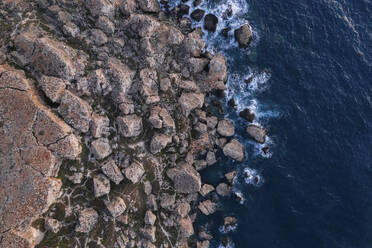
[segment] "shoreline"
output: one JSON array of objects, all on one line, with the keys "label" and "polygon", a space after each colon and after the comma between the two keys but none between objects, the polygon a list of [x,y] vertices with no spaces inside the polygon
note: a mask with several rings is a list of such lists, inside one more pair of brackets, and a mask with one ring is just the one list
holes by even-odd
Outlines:
[{"label": "shoreline", "polygon": [[[202,183],[199,171],[216,163],[218,151],[237,161],[245,161],[245,147],[234,138],[236,128],[231,120],[214,116],[223,108],[218,98],[224,95],[228,73],[226,57],[206,51],[201,29],[192,29],[191,21],[184,17],[185,9],[182,4],[170,13],[162,12],[157,0],[126,1],[90,0],[83,3],[67,1],[51,5],[47,1],[20,2],[5,2],[0,6],[9,20],[8,33],[9,39],[1,39],[0,66],[0,104],[5,110],[0,117],[8,132],[0,134],[0,139],[7,155],[4,160],[4,172],[0,176],[5,192],[1,192],[0,199],[4,206],[0,213],[2,226],[0,244],[5,247],[78,247],[84,244],[94,247],[207,247],[212,237],[207,230],[195,230],[193,224],[198,215],[209,215],[218,210],[218,198],[232,194],[232,186],[236,171],[225,174],[225,180],[214,187]],[[248,122],[247,133],[256,143],[266,143],[266,129],[252,123],[255,117],[247,108],[239,114]],[[249,47],[253,36],[250,27],[243,25],[233,33],[242,48]],[[215,17],[204,12],[204,28],[212,32],[216,29]],[[236,226],[238,220],[228,215],[224,221],[227,230]]]}]

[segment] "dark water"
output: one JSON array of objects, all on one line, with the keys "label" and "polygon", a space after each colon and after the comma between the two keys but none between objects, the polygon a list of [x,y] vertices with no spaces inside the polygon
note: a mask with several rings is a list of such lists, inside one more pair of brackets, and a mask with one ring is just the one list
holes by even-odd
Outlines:
[{"label": "dark water", "polygon": [[[238,126],[238,139],[246,144],[248,159],[242,164],[223,159],[219,164],[208,169],[202,175],[206,181],[215,184],[222,180],[224,172],[237,168],[240,174],[234,190],[241,191],[246,199],[243,205],[230,198],[222,199],[221,211],[205,220],[213,223],[215,238],[214,247],[218,246],[220,237],[229,236],[236,247],[285,248],[339,248],[368,248],[372,246],[372,0],[248,0],[248,10],[233,17],[240,22],[249,21],[257,36],[252,47],[245,53],[218,36],[206,37],[212,44],[211,48],[228,56],[230,69],[229,92],[239,100],[239,108],[246,106],[255,107],[259,123],[268,128],[270,135],[269,145],[272,155],[265,158],[257,152],[259,147],[248,141],[244,129],[247,123],[238,118],[233,108],[227,108],[227,117],[233,119]],[[264,179],[263,184],[258,187],[244,182],[243,170],[247,167],[255,169]],[[225,235],[218,231],[223,222],[223,216],[234,215],[239,219],[238,229]],[[259,74],[256,87],[250,90],[241,79],[252,72]],[[207,8],[218,13],[217,6],[227,1],[208,1]],[[269,81],[262,72],[268,68],[271,74]],[[230,1],[241,5],[242,1]]]}]

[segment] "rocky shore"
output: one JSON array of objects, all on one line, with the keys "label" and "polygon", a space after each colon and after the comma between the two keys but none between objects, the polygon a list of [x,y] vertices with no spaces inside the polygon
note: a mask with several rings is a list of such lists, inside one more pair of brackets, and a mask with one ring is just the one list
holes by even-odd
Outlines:
[{"label": "rocky shore", "polygon": [[[203,183],[199,171],[218,162],[218,151],[235,161],[245,161],[245,147],[234,137],[235,129],[232,121],[220,117],[219,97],[223,96],[228,75],[227,64],[224,56],[206,51],[201,29],[193,29],[187,15],[200,21],[204,17],[204,29],[211,32],[216,31],[216,17],[200,10],[190,13],[183,3],[171,11],[162,11],[157,0],[72,0],[52,1],[3,0],[0,5],[0,149],[0,247],[8,248],[31,247],[165,247],[208,247],[212,236],[207,229],[193,224],[199,215],[209,215],[219,210],[218,199],[231,194],[235,171],[226,174],[226,180],[214,186]],[[240,116],[247,120],[247,136],[259,143],[265,143],[266,130],[252,123],[255,115],[246,110]],[[235,39],[241,48],[249,47],[253,35],[248,24],[234,31]],[[234,217],[229,216],[224,219],[226,228],[231,228],[238,223]]]}]

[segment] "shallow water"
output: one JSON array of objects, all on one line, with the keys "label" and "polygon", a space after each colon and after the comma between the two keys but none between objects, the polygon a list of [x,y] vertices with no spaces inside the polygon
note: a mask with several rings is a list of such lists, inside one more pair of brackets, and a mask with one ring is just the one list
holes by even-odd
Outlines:
[{"label": "shallow water", "polygon": [[[238,117],[237,111],[226,105],[227,117],[235,121],[237,128],[237,138],[246,145],[247,160],[240,164],[221,157],[218,164],[207,169],[202,174],[203,180],[215,185],[223,179],[223,174],[236,168],[240,171],[234,190],[241,192],[245,199],[243,205],[231,197],[221,198],[221,210],[210,217],[201,218],[201,223],[208,222],[212,223],[214,235],[213,247],[219,247],[221,237],[229,236],[235,247],[287,248],[350,247],[366,248],[372,246],[372,27],[372,0],[287,0],[283,1],[265,0],[206,0],[202,6],[207,12],[218,14],[219,20],[217,33],[205,35],[209,50],[225,54],[228,60],[230,74],[228,84],[227,97],[234,96],[239,104],[239,110],[248,106],[256,112],[258,123],[268,128],[270,153],[264,157],[259,146],[248,140],[245,132],[246,122]],[[218,32],[228,25],[236,27],[246,22],[252,26],[255,36],[252,46],[247,50],[238,49],[231,36],[226,40]],[[227,234],[221,233],[219,229],[226,215],[238,216],[238,228]],[[261,185],[257,186],[246,180],[243,171],[249,167],[262,177]],[[222,14],[229,4],[233,7],[233,16],[223,21]],[[256,77],[250,88],[243,81],[253,73]]]}]

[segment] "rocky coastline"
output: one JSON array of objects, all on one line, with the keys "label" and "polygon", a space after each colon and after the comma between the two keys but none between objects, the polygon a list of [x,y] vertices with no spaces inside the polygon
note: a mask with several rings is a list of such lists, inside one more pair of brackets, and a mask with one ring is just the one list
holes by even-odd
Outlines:
[{"label": "rocky coastline", "polygon": [[[234,138],[235,128],[232,121],[219,116],[228,74],[226,59],[223,55],[207,52],[200,28],[193,29],[189,18],[203,22],[206,32],[215,32],[218,18],[198,8],[191,13],[183,2],[171,11],[166,2],[151,0],[73,0],[49,1],[3,0],[0,5],[0,89],[0,247],[8,248],[29,247],[145,247],[190,247],[207,248],[213,238],[208,229],[193,225],[199,215],[211,215],[218,210],[218,199],[231,194],[236,171],[225,174],[225,180],[214,186],[203,183],[199,171],[218,162],[218,153],[240,162],[245,160],[245,146]],[[252,123],[255,115],[246,109],[239,114],[247,123],[247,137],[259,143],[265,143],[266,129]],[[252,31],[247,23],[232,32],[241,49],[248,48],[252,40]],[[224,218],[225,229],[234,228],[238,220],[231,215]],[[192,4],[197,7],[200,1],[195,0]],[[230,31],[223,29],[222,36]],[[235,105],[232,98],[228,103]]]}]

